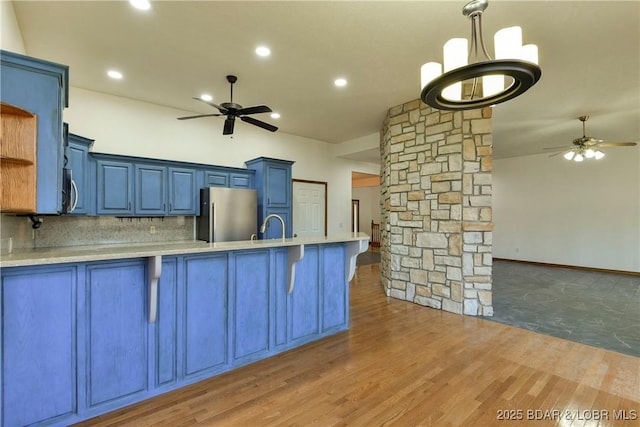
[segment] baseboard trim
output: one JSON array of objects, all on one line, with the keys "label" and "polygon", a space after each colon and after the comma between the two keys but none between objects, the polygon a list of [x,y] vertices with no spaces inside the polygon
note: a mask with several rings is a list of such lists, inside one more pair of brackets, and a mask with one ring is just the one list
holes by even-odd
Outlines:
[{"label": "baseboard trim", "polygon": [[541,262],[501,258],[494,257],[493,260],[502,261],[521,263],[543,266],[551,267],[564,268],[589,271],[619,274],[634,276],[640,276],[640,272],[606,269],[591,267],[578,266],[559,264]]}]

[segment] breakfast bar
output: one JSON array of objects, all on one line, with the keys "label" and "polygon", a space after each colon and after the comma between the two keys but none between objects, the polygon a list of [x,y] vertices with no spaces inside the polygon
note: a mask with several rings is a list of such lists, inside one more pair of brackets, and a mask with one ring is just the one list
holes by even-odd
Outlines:
[{"label": "breakfast bar", "polygon": [[349,282],[355,273],[355,258],[368,248],[369,235],[348,233],[333,237],[275,239],[212,243],[198,241],[35,249],[16,251],[0,259],[2,286],[2,321],[3,425],[12,426],[40,423],[48,425],[69,425],[187,385],[345,330],[349,327]]}]

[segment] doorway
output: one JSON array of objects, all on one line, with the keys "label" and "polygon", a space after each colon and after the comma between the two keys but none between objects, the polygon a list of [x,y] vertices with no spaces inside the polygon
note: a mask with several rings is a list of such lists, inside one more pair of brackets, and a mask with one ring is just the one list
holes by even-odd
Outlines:
[{"label": "doorway", "polygon": [[324,237],[327,233],[327,182],[301,180],[293,179],[293,233],[295,237]]}]

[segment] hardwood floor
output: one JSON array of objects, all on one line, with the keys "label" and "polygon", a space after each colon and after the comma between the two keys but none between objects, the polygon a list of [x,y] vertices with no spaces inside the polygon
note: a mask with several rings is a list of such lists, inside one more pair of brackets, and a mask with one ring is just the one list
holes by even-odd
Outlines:
[{"label": "hardwood floor", "polygon": [[562,426],[640,426],[640,358],[633,357],[476,318],[452,314],[385,297],[379,282],[379,264],[359,266],[351,288],[351,327],[349,331],[219,376],[82,423],[86,426],[348,426],[392,425],[397,426],[482,426],[505,425]]}]

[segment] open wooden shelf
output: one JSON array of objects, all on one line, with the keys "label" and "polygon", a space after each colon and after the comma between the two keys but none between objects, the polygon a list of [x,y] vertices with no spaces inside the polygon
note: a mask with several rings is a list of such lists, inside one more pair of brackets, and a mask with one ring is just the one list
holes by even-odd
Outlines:
[{"label": "open wooden shelf", "polygon": [[24,109],[8,104],[0,103],[0,211],[16,213],[36,213],[36,181],[37,171],[36,167],[37,117]]}]

